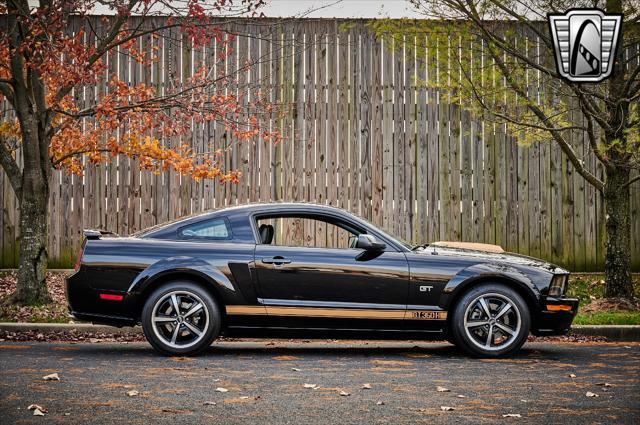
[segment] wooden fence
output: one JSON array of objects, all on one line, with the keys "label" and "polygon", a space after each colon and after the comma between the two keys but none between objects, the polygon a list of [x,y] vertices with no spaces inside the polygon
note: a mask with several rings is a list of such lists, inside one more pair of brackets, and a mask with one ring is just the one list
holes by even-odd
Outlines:
[{"label": "wooden fence", "polygon": [[[603,270],[604,249],[604,214],[601,196],[580,177],[555,144],[543,140],[528,147],[518,145],[504,128],[471,115],[464,105],[441,103],[437,91],[414,83],[428,78],[429,66],[422,58],[404,54],[402,49],[390,49],[370,32],[365,21],[307,20],[289,22],[236,20],[224,26],[238,35],[234,51],[225,66],[229,69],[259,58],[248,73],[237,73],[235,87],[259,90],[273,102],[291,106],[292,113],[281,119],[272,116],[269,125],[283,129],[287,140],[279,145],[232,141],[216,122],[194,125],[192,139],[166,143],[191,143],[196,152],[231,146],[225,167],[241,169],[244,177],[238,185],[187,179],[171,171],[156,175],[140,171],[135,160],[121,157],[106,165],[88,166],[84,177],[70,176],[55,170],[49,217],[51,266],[70,266],[82,240],[82,228],[103,228],[123,235],[191,213],[248,202],[301,201],[331,204],[351,211],[408,241],[458,240],[499,244],[508,250],[547,259],[576,271]],[[141,81],[158,86],[189,77],[195,63],[213,63],[216,45],[194,49],[179,31],[168,29],[159,40],[142,40],[141,48],[156,43],[162,61],[144,69],[122,53],[115,52],[108,57],[108,72],[133,83]],[[0,203],[4,209],[0,221],[1,267],[11,267],[17,264],[17,203],[4,173],[0,172]],[[632,244],[634,269],[640,270],[640,183],[632,188]],[[584,139],[572,139],[575,148],[599,176],[603,174]],[[416,42],[407,37],[403,43]]]}]

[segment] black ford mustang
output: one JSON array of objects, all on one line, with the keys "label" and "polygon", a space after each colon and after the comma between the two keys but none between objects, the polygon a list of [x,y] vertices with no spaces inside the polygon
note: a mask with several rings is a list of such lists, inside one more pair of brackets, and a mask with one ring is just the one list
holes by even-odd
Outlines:
[{"label": "black ford mustang", "polygon": [[390,236],[369,223],[339,209],[317,204],[251,204],[210,212],[153,228],[131,237],[112,237],[99,231],[88,231],[74,274],[67,279],[67,296],[72,314],[78,319],[118,326],[142,324],[145,335],[153,347],[166,354],[195,354],[207,348],[217,336],[428,339],[445,337],[474,356],[505,356],[521,348],[530,331],[537,335],[566,334],[577,311],[578,300],[565,297],[569,272],[543,261],[503,252],[493,245],[472,249],[441,243],[413,247]]}]

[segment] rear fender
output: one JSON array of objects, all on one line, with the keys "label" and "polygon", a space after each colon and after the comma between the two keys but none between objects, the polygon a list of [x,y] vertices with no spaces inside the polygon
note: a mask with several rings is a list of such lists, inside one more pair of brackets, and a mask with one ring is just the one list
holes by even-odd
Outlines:
[{"label": "rear fender", "polygon": [[520,289],[522,293],[526,294],[526,301],[534,305],[538,304],[541,296],[540,292],[528,276],[517,269],[506,265],[488,263],[471,265],[457,273],[447,284],[443,290],[439,302],[439,306],[446,310],[450,307],[452,301],[461,293],[474,284],[481,281],[496,281],[513,285],[516,290]]},{"label": "rear fender", "polygon": [[128,289],[128,294],[138,294],[142,293],[151,285],[170,274],[184,274],[191,275],[207,282],[215,287],[221,293],[227,292],[236,293],[235,287],[225,274],[210,264],[200,259],[186,256],[176,256],[163,259],[149,266],[137,276]]}]

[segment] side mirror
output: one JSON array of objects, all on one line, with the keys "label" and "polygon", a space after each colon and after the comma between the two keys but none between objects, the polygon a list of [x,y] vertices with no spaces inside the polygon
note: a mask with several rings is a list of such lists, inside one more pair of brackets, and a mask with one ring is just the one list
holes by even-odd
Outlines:
[{"label": "side mirror", "polygon": [[355,247],[361,249],[368,251],[381,251],[386,248],[386,244],[382,242],[377,241],[374,236],[365,234],[358,235]]}]

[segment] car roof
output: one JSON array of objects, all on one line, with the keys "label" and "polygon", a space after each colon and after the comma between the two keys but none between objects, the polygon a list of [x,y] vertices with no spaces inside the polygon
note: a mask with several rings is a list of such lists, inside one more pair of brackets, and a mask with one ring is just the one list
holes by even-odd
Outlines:
[{"label": "car roof", "polygon": [[317,213],[332,213],[344,216],[351,216],[362,222],[362,219],[344,210],[332,206],[305,202],[274,202],[270,203],[251,203],[226,207],[204,211],[174,219],[142,230],[133,235],[139,237],[146,237],[159,234],[163,234],[167,231],[187,224],[205,219],[214,218],[220,216],[227,216],[227,217],[257,213],[280,213],[290,211]]},{"label": "car roof", "polygon": [[319,211],[323,210],[336,212],[345,213],[346,211],[336,207],[324,204],[319,204],[308,202],[272,202],[270,203],[251,203],[234,206],[230,206],[203,213],[203,214],[212,213],[218,213],[236,211],[261,212],[264,211],[280,211],[284,209],[296,209],[294,210],[305,209]]},{"label": "car roof", "polygon": [[326,213],[338,217],[348,218],[374,234],[376,234],[384,240],[399,250],[405,249],[396,241],[390,235],[386,235],[382,232],[376,226],[357,216],[345,210],[329,205],[306,202],[273,202],[269,203],[251,203],[226,207],[207,211],[180,218],[171,222],[167,222],[144,230],[135,235],[139,237],[160,237],[172,233],[174,230],[191,223],[218,217],[225,217],[233,221],[241,216],[252,215],[256,213],[262,214],[281,213],[286,213],[290,211],[296,213]]}]

